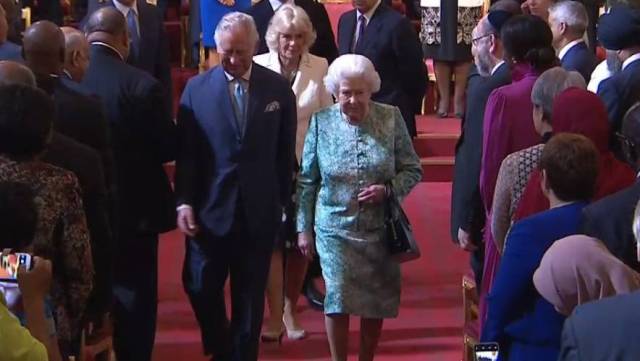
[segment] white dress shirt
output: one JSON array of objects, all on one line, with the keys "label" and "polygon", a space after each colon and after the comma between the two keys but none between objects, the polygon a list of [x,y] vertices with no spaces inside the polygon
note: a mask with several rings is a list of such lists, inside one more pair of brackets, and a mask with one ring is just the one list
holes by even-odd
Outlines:
[{"label": "white dress shirt", "polygon": [[113,2],[116,8],[124,15],[125,19],[127,19],[128,12],[132,10],[133,10],[136,18],[136,25],[138,34],[140,34],[139,21],[139,12],[137,6],[137,0],[134,0],[132,5],[130,7],[120,3],[118,0],[113,0]]}]

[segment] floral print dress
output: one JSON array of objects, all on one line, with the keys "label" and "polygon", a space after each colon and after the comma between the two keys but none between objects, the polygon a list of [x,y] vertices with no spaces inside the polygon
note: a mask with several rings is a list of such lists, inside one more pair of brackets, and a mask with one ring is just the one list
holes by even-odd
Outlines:
[{"label": "floral print dress", "polygon": [[398,264],[391,260],[384,239],[384,204],[358,204],[357,195],[365,186],[390,182],[396,195],[402,200],[421,179],[422,169],[400,111],[395,107],[371,101],[368,116],[358,125],[352,125],[345,120],[338,104],[315,113],[312,117],[304,144],[301,167],[297,188],[297,232],[315,231],[316,247],[319,255],[327,291],[325,299],[325,314],[349,314],[372,318],[385,318],[397,316],[400,296],[400,273]]}]

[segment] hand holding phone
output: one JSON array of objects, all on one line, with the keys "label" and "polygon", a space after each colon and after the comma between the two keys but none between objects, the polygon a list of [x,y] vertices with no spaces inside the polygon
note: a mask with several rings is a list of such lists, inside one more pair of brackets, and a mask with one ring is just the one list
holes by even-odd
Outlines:
[{"label": "hand holding phone", "polygon": [[50,261],[39,257],[33,257],[33,267],[29,269],[22,265],[19,268],[17,279],[19,287],[24,299],[28,300],[33,299],[43,299],[49,292],[52,275],[52,266]]},{"label": "hand holding phone", "polygon": [[474,346],[474,351],[475,361],[497,361],[499,354],[499,345],[494,342],[490,343],[479,343]]},{"label": "hand holding phone", "polygon": [[0,281],[11,282],[16,282],[19,271],[21,267],[29,271],[32,267],[32,256],[27,253],[0,253]]}]

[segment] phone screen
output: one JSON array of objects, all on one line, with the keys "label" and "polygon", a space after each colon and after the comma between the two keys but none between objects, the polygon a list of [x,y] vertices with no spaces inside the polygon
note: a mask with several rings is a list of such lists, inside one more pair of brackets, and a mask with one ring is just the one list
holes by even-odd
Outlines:
[{"label": "phone screen", "polygon": [[474,350],[475,356],[476,361],[497,361],[498,359],[499,352],[497,343],[482,343],[474,346]]},{"label": "phone screen", "polygon": [[0,253],[0,280],[9,281],[16,281],[17,277],[18,269],[23,264],[27,269],[31,268],[31,255],[24,253],[18,253],[4,254]]}]

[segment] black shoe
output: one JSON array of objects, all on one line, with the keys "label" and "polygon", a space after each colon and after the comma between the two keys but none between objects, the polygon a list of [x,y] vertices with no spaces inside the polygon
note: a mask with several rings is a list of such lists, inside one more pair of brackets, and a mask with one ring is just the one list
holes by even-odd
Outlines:
[{"label": "black shoe", "polygon": [[303,293],[307,300],[310,307],[315,310],[320,311],[324,311],[324,296],[315,286],[313,282],[308,282],[304,288]]}]

